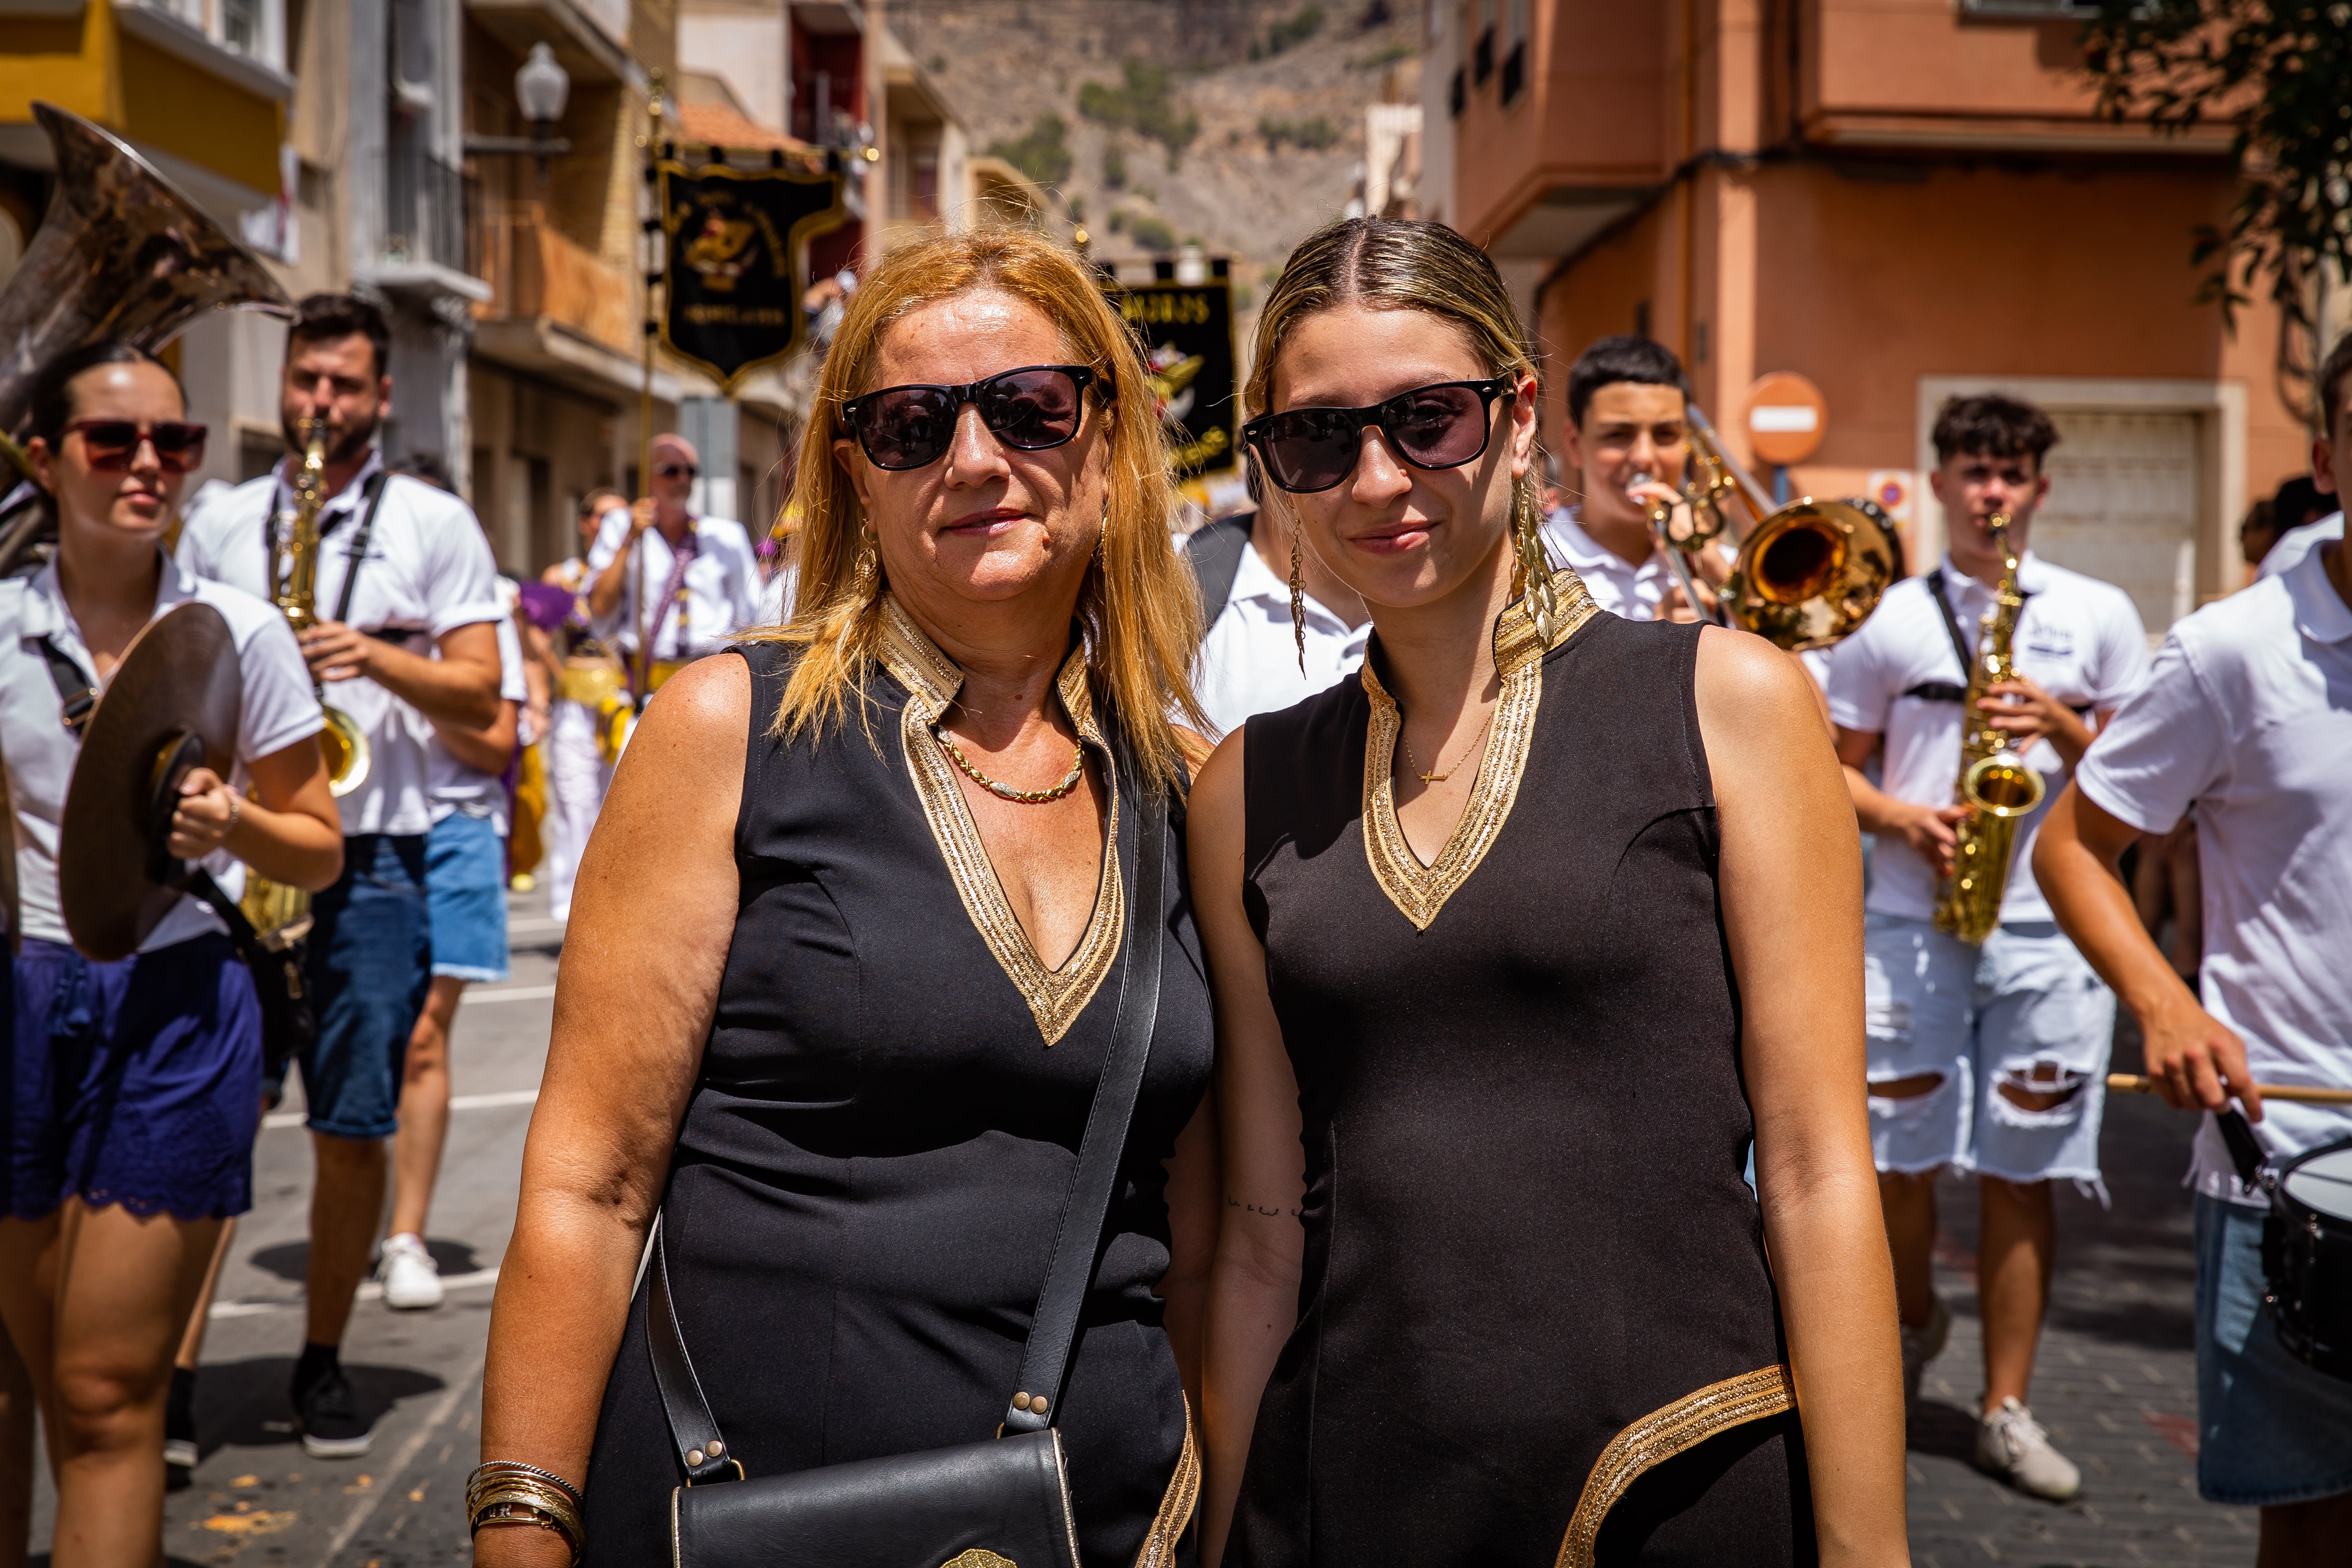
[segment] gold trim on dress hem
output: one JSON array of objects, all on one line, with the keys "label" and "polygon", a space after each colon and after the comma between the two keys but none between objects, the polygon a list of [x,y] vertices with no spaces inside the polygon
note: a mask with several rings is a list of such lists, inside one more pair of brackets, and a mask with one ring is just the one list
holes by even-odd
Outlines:
[{"label": "gold trim on dress hem", "polygon": [[1786,1365],[1776,1364],[1704,1387],[1640,1419],[1619,1433],[1604,1448],[1589,1475],[1556,1560],[1556,1568],[1592,1568],[1596,1541],[1607,1514],[1645,1470],[1733,1426],[1794,1409],[1793,1384]]},{"label": "gold trim on dress hem", "polygon": [[1189,1396],[1185,1396],[1185,1436],[1177,1465],[1154,1521],[1136,1558],[1132,1568],[1169,1568],[1175,1562],[1178,1544],[1196,1509],[1201,1479],[1201,1468],[1189,1406]]},{"label": "gold trim on dress hem", "polygon": [[1552,577],[1559,614],[1549,647],[1538,639],[1525,599],[1513,602],[1497,618],[1494,633],[1496,668],[1502,683],[1486,752],[1464,812],[1434,860],[1424,867],[1408,845],[1398,820],[1394,790],[1394,757],[1402,725],[1401,711],[1378,678],[1373,657],[1366,655],[1360,679],[1372,708],[1364,758],[1363,817],[1366,855],[1371,872],[1394,906],[1419,930],[1425,930],[1488,854],[1513,806],[1529,751],[1541,695],[1542,654],[1559,646],[1596,614],[1598,607],[1574,571],[1563,569]]},{"label": "gold trim on dress hem", "polygon": [[[1115,768],[1105,767],[1110,795],[1099,884],[1094,910],[1077,946],[1058,970],[1046,969],[1015,915],[990,861],[953,769],[931,737],[931,728],[953,703],[963,682],[962,672],[906,615],[894,597],[885,597],[880,661],[911,693],[900,724],[903,751],[925,816],[969,917],[1030,1010],[1048,1047],[1059,1041],[1094,996],[1120,949],[1125,921],[1124,891],[1118,858],[1118,787]],[[1108,752],[1093,713],[1083,647],[1074,647],[1056,679],[1057,692],[1075,728],[1105,756]]]}]

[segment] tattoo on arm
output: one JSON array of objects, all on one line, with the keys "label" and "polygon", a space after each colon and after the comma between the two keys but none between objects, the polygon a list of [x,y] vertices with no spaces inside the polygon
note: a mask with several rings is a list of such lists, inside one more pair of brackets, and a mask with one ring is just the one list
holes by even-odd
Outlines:
[{"label": "tattoo on arm", "polygon": [[1248,1203],[1228,1195],[1226,1199],[1227,1205],[1241,1207],[1246,1212],[1271,1217],[1286,1217],[1297,1220],[1302,1217],[1301,1210],[1295,1208],[1268,1207]]}]

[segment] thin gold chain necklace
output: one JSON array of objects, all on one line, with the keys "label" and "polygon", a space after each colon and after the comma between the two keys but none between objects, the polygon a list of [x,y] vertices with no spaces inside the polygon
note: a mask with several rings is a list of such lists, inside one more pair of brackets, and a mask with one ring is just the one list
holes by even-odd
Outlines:
[{"label": "thin gold chain necklace", "polygon": [[961,751],[941,726],[934,724],[931,732],[961,772],[998,797],[1017,804],[1031,805],[1048,804],[1070,795],[1084,778],[1083,745],[1074,742],[1070,772],[1057,784],[1044,790],[1020,790],[987,776]]},{"label": "thin gold chain necklace", "polygon": [[1405,726],[1400,721],[1399,733],[1404,746],[1409,768],[1424,784],[1444,783],[1473,755],[1477,754],[1491,726],[1496,710],[1499,708],[1498,701],[1489,711],[1486,721],[1469,747],[1457,761],[1454,767],[1443,773],[1421,772],[1412,752]]}]

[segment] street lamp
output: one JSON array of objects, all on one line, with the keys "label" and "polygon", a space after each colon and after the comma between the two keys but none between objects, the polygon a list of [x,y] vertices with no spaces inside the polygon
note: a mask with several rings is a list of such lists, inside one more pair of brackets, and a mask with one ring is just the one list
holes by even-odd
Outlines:
[{"label": "street lamp", "polygon": [[571,85],[570,78],[547,42],[534,42],[514,78],[516,100],[523,117],[531,124],[530,138],[468,135],[464,142],[468,155],[528,153],[535,158],[541,180],[544,184],[548,158],[569,153],[569,140],[551,135],[552,127],[564,114]]}]

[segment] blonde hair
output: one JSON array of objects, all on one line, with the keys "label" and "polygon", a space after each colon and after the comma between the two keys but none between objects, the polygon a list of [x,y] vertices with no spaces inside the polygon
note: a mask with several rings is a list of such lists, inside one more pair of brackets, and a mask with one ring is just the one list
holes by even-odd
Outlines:
[{"label": "blonde hair", "polygon": [[[1301,243],[1290,257],[1259,314],[1244,403],[1250,417],[1273,412],[1271,384],[1280,353],[1288,336],[1304,320],[1351,303],[1375,310],[1411,310],[1437,317],[1459,330],[1490,374],[1538,375],[1533,349],[1503,283],[1488,256],[1444,223],[1361,216],[1330,224]],[[1522,574],[1541,570],[1540,555],[1530,563],[1527,545],[1537,539],[1541,526],[1544,467],[1539,447],[1513,484],[1513,522]],[[1283,492],[1271,485],[1264,487],[1269,500]]]},{"label": "blonde hair", "polygon": [[796,517],[799,574],[793,617],[784,626],[746,635],[803,647],[770,732],[784,739],[842,721],[848,695],[859,690],[875,657],[883,614],[879,590],[860,581],[856,564],[866,541],[866,513],[832,449],[844,428],[842,405],[869,389],[885,331],[910,310],[979,289],[992,289],[1034,306],[1060,332],[1071,363],[1088,364],[1098,374],[1096,409],[1107,439],[1108,500],[1100,547],[1087,567],[1076,607],[1094,700],[1125,735],[1140,773],[1162,786],[1179,785],[1187,773],[1176,721],[1206,728],[1189,679],[1199,635],[1198,588],[1170,542],[1177,500],[1169,474],[1169,447],[1135,341],[1078,259],[1031,229],[1004,226],[930,237],[891,251],[862,283],[847,307],[818,380],[786,512]]}]

